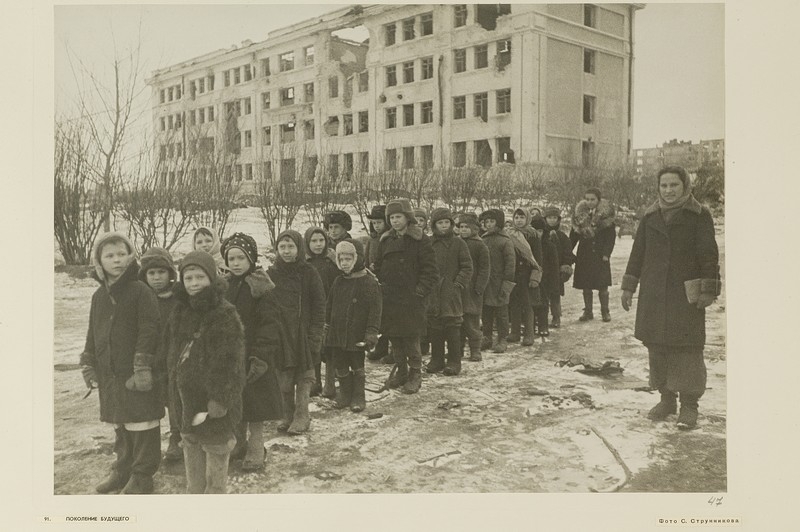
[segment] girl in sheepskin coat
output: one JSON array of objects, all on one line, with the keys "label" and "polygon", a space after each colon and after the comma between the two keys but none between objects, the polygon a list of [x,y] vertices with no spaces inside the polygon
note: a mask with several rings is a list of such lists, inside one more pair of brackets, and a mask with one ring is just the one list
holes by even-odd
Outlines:
[{"label": "girl in sheepskin coat", "polygon": [[682,167],[666,167],[659,171],[659,200],[648,208],[639,224],[622,285],[622,307],[628,311],[638,285],[640,289],[634,334],[649,350],[650,386],[660,390],[662,400],[647,414],[651,420],[662,420],[677,411],[676,396],[680,393],[680,413],[677,420],[678,428],[694,428],[697,418],[698,401],[706,389],[706,371],[703,355],[705,340],[705,309],[720,295],[719,256],[711,213],[692,196],[688,174]]},{"label": "girl in sheepskin coat", "polygon": [[[304,237],[306,260],[318,273],[322,281],[324,292],[326,299],[334,281],[341,273],[336,264],[335,252],[326,231],[319,227],[311,227],[305,231]],[[323,348],[320,359],[325,362],[325,379],[323,388],[321,377],[321,366],[319,362],[315,367],[315,377],[316,381],[312,387],[311,396],[321,395],[327,398],[335,398],[335,375],[334,362],[330,359],[328,351]]]},{"label": "girl in sheepskin coat", "polygon": [[575,257],[572,251],[572,244],[567,234],[561,231],[561,211],[556,207],[549,206],[545,208],[544,213],[546,228],[543,238],[543,275],[541,285],[541,293],[545,302],[542,319],[546,321],[548,306],[553,318],[550,327],[559,328],[561,324],[561,297],[565,294],[564,285],[573,273],[572,265],[575,261]]},{"label": "girl in sheepskin coat", "polygon": [[135,249],[129,239],[121,233],[110,232],[100,235],[95,241],[91,256],[94,267],[93,278],[101,284],[92,297],[85,348],[79,359],[87,388],[98,388],[100,408],[100,420],[114,425],[116,458],[109,476],[95,488],[99,493],[107,493],[122,489],[122,493],[151,493],[153,489],[153,477],[159,466],[161,458],[159,423],[164,414],[163,393],[161,389],[165,382],[162,372],[164,364],[157,359],[157,348],[160,328],[158,304],[153,290],[137,279],[139,267],[136,261]]},{"label": "girl in sheepskin coat", "polygon": [[[439,281],[432,292],[428,307],[428,338],[430,342],[431,359],[425,370],[429,373],[437,373],[444,370],[444,374],[449,376],[458,375],[461,370],[461,326],[463,322],[463,293],[472,276],[473,267],[468,248],[465,242],[455,235],[454,228],[455,224],[453,215],[448,208],[436,208],[431,212],[432,243],[439,275]],[[447,345],[447,360],[445,364],[445,341]]]},{"label": "girl in sheepskin coat", "polygon": [[280,234],[276,240],[277,257],[268,271],[276,286],[274,293],[286,320],[288,346],[278,363],[279,376],[285,409],[283,419],[278,429],[293,434],[301,434],[309,429],[311,420],[308,411],[311,388],[315,381],[314,367],[320,363],[320,353],[322,346],[326,299],[322,281],[316,270],[306,262],[303,239],[298,231],[288,230]]},{"label": "girl in sheepskin coat", "polygon": [[264,463],[263,435],[264,421],[280,419],[282,415],[282,402],[277,374],[277,361],[283,345],[283,317],[274,294],[275,287],[269,276],[257,266],[258,250],[253,238],[243,233],[234,233],[222,243],[222,253],[230,272],[226,279],[228,283],[227,300],[235,305],[245,329],[245,368],[247,379],[243,394],[243,414],[237,437],[237,446],[232,453],[233,459],[243,458],[242,470],[260,470]]},{"label": "girl in sheepskin coat", "polygon": [[216,265],[211,255],[204,252],[195,251],[186,255],[181,264],[181,279],[183,283],[176,286],[178,305],[167,321],[163,347],[166,353],[171,394],[181,414],[181,426],[188,493],[226,493],[229,456],[236,443],[235,434],[242,415],[242,393],[245,383],[245,333],[236,308],[224,298],[228,284],[216,274]]},{"label": "girl in sheepskin coat", "polygon": [[463,292],[462,302],[464,313],[462,328],[462,347],[465,338],[468,343],[470,351],[469,361],[478,361],[482,360],[481,348],[482,334],[480,327],[480,321],[483,304],[483,295],[489,280],[491,268],[489,253],[489,249],[479,235],[478,217],[472,213],[463,213],[458,215],[458,228],[460,236],[467,245],[473,265],[473,274]]},{"label": "girl in sheepskin coat", "polygon": [[573,287],[583,291],[584,309],[579,321],[587,321],[593,319],[593,290],[597,290],[601,306],[602,319],[605,323],[611,320],[610,313],[608,287],[612,285],[610,265],[610,258],[614,248],[616,237],[616,232],[614,220],[615,214],[613,206],[606,200],[602,199],[599,189],[591,188],[584,193],[584,199],[577,204],[573,218],[570,238],[573,248],[578,245],[573,283]]},{"label": "girl in sheepskin coat", "polygon": [[505,216],[502,210],[496,209],[490,209],[481,213],[480,220],[484,227],[482,238],[489,251],[490,261],[490,277],[484,293],[482,316],[482,328],[483,338],[482,349],[486,350],[493,347],[492,337],[494,325],[496,320],[498,336],[493,351],[501,353],[506,350],[509,325],[508,320],[508,308],[509,298],[514,285],[516,258],[514,246],[511,239],[503,228],[505,223]]}]

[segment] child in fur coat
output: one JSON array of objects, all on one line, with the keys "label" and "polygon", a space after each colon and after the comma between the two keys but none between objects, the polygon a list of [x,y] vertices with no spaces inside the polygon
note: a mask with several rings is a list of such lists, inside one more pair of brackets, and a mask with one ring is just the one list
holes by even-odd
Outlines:
[{"label": "child in fur coat", "polygon": [[182,283],[176,287],[177,306],[167,322],[164,338],[171,392],[180,410],[187,493],[226,493],[229,456],[236,443],[235,432],[242,414],[242,392],[245,382],[244,363],[245,345],[244,330],[235,307],[225,300],[226,283],[217,273],[217,267],[211,254],[200,251],[192,251],[182,260],[180,273]]},{"label": "child in fur coat", "polygon": [[336,399],[336,408],[345,408],[349,406],[353,412],[362,412],[365,407],[365,349],[370,350],[377,345],[382,309],[382,297],[380,287],[374,275],[365,268],[363,249],[359,241],[346,240],[337,244],[336,253],[337,263],[342,273],[334,282],[327,300],[325,325],[326,335],[325,345],[330,351],[336,366],[336,377],[339,382],[339,388]]}]

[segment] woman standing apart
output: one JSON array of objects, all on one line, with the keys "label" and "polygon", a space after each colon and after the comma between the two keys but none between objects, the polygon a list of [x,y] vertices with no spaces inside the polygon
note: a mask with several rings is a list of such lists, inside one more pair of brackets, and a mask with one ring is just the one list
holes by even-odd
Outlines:
[{"label": "woman standing apart", "polygon": [[711,213],[692,196],[688,174],[682,167],[668,166],[658,172],[659,199],[646,212],[639,225],[622,285],[622,306],[626,311],[630,309],[634,292],[640,287],[634,336],[643,342],[649,352],[650,386],[661,391],[661,401],[647,414],[650,420],[662,420],[677,411],[677,397],[679,393],[681,406],[677,422],[678,428],[689,429],[696,425],[699,398],[703,395],[706,385],[706,371],[703,355],[705,340],[705,309],[720,295],[719,257]]}]

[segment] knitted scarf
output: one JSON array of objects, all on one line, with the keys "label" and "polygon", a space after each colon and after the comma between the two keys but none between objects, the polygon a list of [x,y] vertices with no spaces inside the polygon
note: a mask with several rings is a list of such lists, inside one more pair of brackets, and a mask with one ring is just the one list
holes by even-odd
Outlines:
[{"label": "knitted scarf", "polygon": [[515,249],[532,267],[539,269],[539,266],[532,253],[532,251],[526,237],[531,235],[531,231],[536,232],[531,226],[526,226],[520,229],[513,226],[507,229],[506,228],[506,233],[511,239]]},{"label": "knitted scarf", "polygon": [[659,194],[658,205],[662,215],[666,223],[669,224],[675,215],[689,200],[692,196],[691,191],[688,186],[684,193],[684,195],[674,202],[670,204],[666,203]]}]

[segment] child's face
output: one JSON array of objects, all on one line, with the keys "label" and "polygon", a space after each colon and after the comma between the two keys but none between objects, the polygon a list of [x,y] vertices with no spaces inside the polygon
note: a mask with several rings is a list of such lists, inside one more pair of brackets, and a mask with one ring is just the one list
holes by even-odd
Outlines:
[{"label": "child's face", "polygon": [[400,213],[390,214],[389,220],[390,224],[395,231],[400,231],[406,228],[408,224],[408,221],[404,213]]},{"label": "child's face", "polygon": [[197,266],[188,266],[183,272],[183,283],[187,293],[191,296],[195,295],[211,284],[210,279],[203,269]]},{"label": "child's face", "polygon": [[545,219],[548,225],[552,227],[555,227],[559,222],[559,217],[557,216],[547,216]]},{"label": "child's face", "polygon": [[328,233],[331,238],[335,240],[339,239],[345,235],[346,231],[342,225],[334,223],[330,223],[328,227]]},{"label": "child's face", "polygon": [[460,236],[463,238],[469,238],[471,235],[472,231],[469,225],[465,223],[460,223],[458,227]]},{"label": "child's face", "polygon": [[106,275],[108,281],[116,281],[125,271],[130,262],[131,254],[127,246],[124,242],[116,242],[103,245],[100,255],[100,259],[101,265]]},{"label": "child's face", "polygon": [[513,219],[513,223],[515,227],[520,228],[524,228],[527,223],[527,218],[528,217],[523,214],[519,213],[514,215]]},{"label": "child's face", "polygon": [[497,220],[488,218],[483,220],[483,223],[485,230],[489,231],[497,228]]},{"label": "child's face", "polygon": [[244,251],[239,248],[234,247],[227,251],[227,265],[233,275],[240,276],[248,272],[251,266],[250,260],[244,252]]},{"label": "child's face", "polygon": [[594,194],[588,193],[589,194],[585,194],[584,199],[587,203],[590,209],[594,209],[598,206],[599,202],[599,198]]},{"label": "child's face", "polygon": [[209,253],[213,246],[213,238],[209,235],[201,233],[198,233],[195,238],[195,249]]},{"label": "child's face", "polygon": [[436,221],[435,225],[438,232],[443,233],[449,230],[451,226],[451,221],[448,219],[442,219],[444,220],[440,220]]},{"label": "child's face", "polygon": [[170,278],[168,270],[164,268],[155,267],[147,270],[146,274],[147,284],[156,292],[162,292],[169,286]]},{"label": "child's face", "polygon": [[326,239],[321,233],[317,232],[312,235],[309,241],[309,248],[312,253],[317,255],[322,254],[326,247]]},{"label": "child's face", "polygon": [[380,233],[384,232],[385,226],[385,221],[381,219],[382,220],[372,220],[371,223],[373,228],[375,232]]},{"label": "child's face", "polygon": [[417,222],[418,225],[423,228],[426,226],[426,221],[424,217],[420,216],[415,216],[415,218]]},{"label": "child's face", "polygon": [[353,254],[344,253],[337,256],[337,260],[339,269],[346,274],[350,274],[355,266],[356,258]]},{"label": "child's face", "polygon": [[278,254],[283,261],[288,263],[295,262],[298,255],[298,249],[294,242],[288,238],[284,238],[278,243],[277,250]]}]

